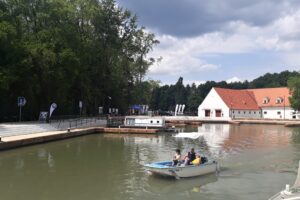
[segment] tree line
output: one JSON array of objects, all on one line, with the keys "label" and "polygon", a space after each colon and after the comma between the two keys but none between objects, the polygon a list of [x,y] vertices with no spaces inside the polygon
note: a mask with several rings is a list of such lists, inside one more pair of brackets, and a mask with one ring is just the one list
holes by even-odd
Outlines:
[{"label": "tree line", "polygon": [[282,87],[289,87],[293,91],[293,95],[290,99],[292,105],[296,110],[300,110],[300,73],[296,71],[284,71],[280,73],[268,73],[255,79],[251,81],[236,82],[228,83],[225,81],[216,82],[214,81],[208,81],[204,83],[197,86],[194,84],[185,86],[183,83],[183,79],[181,76],[178,80],[176,84],[172,85],[167,85],[160,87],[158,87],[153,90],[150,102],[151,108],[155,110],[170,111],[174,111],[176,104],[186,104],[186,112],[192,114],[196,115],[198,107],[202,102],[212,87],[217,87],[233,89],[265,88]]},{"label": "tree line", "polygon": [[[79,115],[79,101],[83,101],[83,114],[88,115],[98,114],[98,106],[104,106],[104,113],[111,107],[118,108],[121,114],[126,114],[129,106],[135,104],[149,105],[151,110],[159,110],[163,111],[174,110],[176,104],[185,104],[187,113],[195,114],[197,109],[212,87],[219,87],[237,89],[272,87],[289,86],[299,98],[299,72],[292,72],[286,71],[279,73],[267,74],[251,81],[237,82],[233,83],[209,81],[199,85],[184,85],[182,76],[176,84],[160,86],[160,82],[153,80],[145,80],[148,68],[158,59],[147,56],[153,47],[159,43],[155,36],[137,23],[138,18],[128,10],[121,7],[113,0],[0,0],[0,122],[7,121],[17,121],[19,112],[17,104],[17,97],[25,97],[27,102],[22,111],[24,120],[34,120],[38,119],[40,111],[49,111],[49,107],[54,101],[58,106],[54,115]],[[299,100],[293,97],[292,104],[299,107]]]},{"label": "tree line", "polygon": [[48,111],[51,103],[55,102],[58,106],[55,115],[73,115],[79,113],[78,102],[83,101],[84,114],[97,114],[99,105],[107,109],[109,104],[112,107],[118,107],[121,112],[126,112],[128,105],[143,100],[138,94],[150,95],[142,88],[151,88],[151,82],[145,82],[144,77],[150,65],[155,62],[155,58],[146,57],[148,53],[159,42],[152,33],[137,24],[137,17],[128,10],[118,6],[114,0],[14,0],[10,1],[0,0],[0,121],[15,121],[18,115],[17,98],[21,96],[26,98],[27,102],[23,109],[25,120],[37,120],[40,111]]}]

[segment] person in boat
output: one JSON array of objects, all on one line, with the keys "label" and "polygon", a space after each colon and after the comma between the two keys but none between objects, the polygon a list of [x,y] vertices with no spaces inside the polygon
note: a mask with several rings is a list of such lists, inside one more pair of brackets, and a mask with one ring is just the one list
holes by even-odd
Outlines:
[{"label": "person in boat", "polygon": [[190,159],[191,155],[190,154],[192,153],[188,152],[187,153],[184,157],[183,161],[184,167],[186,165],[190,165],[191,160]]},{"label": "person in boat", "polygon": [[175,166],[178,164],[181,158],[181,153],[179,149],[176,149],[175,154],[173,158],[173,160],[172,165]]},{"label": "person in boat", "polygon": [[192,148],[191,151],[187,152],[187,153],[184,157],[183,161],[182,161],[184,165],[190,165],[192,161],[196,159],[196,154],[194,150],[194,148]]},{"label": "person in boat", "polygon": [[193,165],[200,165],[201,163],[201,156],[200,155],[196,155],[196,160],[195,158],[192,162]]},{"label": "person in boat", "polygon": [[194,149],[193,147],[189,153],[189,158],[190,162],[191,162],[196,159],[196,154],[194,150]]}]

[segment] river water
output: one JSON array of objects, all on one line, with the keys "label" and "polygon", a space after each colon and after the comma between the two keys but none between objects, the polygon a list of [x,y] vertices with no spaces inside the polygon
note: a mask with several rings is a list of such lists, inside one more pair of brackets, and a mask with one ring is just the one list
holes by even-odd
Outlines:
[{"label": "river water", "polygon": [[[300,128],[288,128],[278,125],[250,125],[204,124],[199,127],[188,127],[180,131],[196,132],[202,132],[204,136],[195,140],[175,138],[169,133],[163,133],[156,136],[97,134],[0,152],[0,200],[109,200],[130,199],[135,200],[170,199],[175,200],[180,199],[227,200],[264,200],[276,193],[288,184],[292,185],[295,179],[300,157]],[[221,165],[221,173],[200,177],[177,180],[166,178],[154,177],[144,172],[143,164],[151,162],[171,159],[175,148],[179,148],[184,151],[192,147],[202,154],[217,159]]]}]

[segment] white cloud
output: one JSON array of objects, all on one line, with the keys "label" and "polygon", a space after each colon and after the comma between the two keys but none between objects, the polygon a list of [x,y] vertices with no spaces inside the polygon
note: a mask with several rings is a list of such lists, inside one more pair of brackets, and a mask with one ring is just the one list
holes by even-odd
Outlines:
[{"label": "white cloud", "polygon": [[218,55],[245,53],[270,52],[282,57],[283,62],[291,63],[295,61],[300,62],[295,53],[300,50],[300,11],[298,11],[284,16],[282,16],[272,23],[265,26],[258,27],[241,21],[233,21],[227,24],[223,30],[223,31],[209,33],[195,37],[189,38],[181,38],[168,35],[157,35],[161,43],[153,52],[151,56],[157,57],[162,56],[163,60],[158,64],[150,67],[149,72],[150,75],[161,75],[165,74],[176,75],[183,75],[189,73],[196,73],[204,71],[212,71],[222,67],[222,63],[209,63],[205,58],[205,56],[213,54]]},{"label": "white cloud", "polygon": [[190,85],[190,87],[193,83],[197,86],[198,86],[205,83],[207,81],[195,80],[183,80],[183,84],[186,85]]},{"label": "white cloud", "polygon": [[225,81],[228,83],[241,82],[243,81],[239,78],[235,76],[235,77],[230,78]]}]

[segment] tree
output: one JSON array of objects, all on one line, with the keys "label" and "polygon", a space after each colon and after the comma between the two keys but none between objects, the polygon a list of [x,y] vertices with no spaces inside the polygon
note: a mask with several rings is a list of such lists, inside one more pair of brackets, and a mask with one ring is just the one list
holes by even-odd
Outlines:
[{"label": "tree", "polygon": [[[144,28],[137,25],[137,17],[128,10],[121,7],[113,0],[75,0],[71,1],[65,0],[30,0],[24,1],[16,0],[14,1],[0,1],[0,106],[0,121],[14,120],[17,112],[16,100],[18,96],[25,96],[28,102],[24,108],[24,117],[28,119],[37,118],[40,111],[47,110],[52,102],[56,102],[59,106],[55,114],[78,114],[78,100],[84,101],[84,112],[89,115],[98,112],[98,107],[104,105],[107,109],[108,101],[108,96],[112,96],[111,106],[118,107],[120,111],[126,111],[128,106],[133,103],[148,102],[150,98],[149,94],[153,89],[151,83],[143,79],[150,65],[154,63],[157,59],[146,56],[159,41],[155,39],[155,36]],[[143,91],[142,98],[137,98],[138,91]]]},{"label": "tree", "polygon": [[290,89],[292,95],[289,99],[292,108],[299,111],[300,109],[300,75],[296,76],[294,76],[289,78],[288,81],[288,86]]}]

